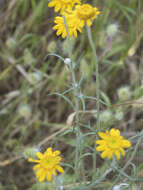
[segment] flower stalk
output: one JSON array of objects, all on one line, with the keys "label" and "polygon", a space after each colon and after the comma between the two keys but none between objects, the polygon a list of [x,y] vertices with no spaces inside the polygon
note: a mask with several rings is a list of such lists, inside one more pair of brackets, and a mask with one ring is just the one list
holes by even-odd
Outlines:
[{"label": "flower stalk", "polygon": [[80,139],[81,134],[79,124],[79,94],[80,96],[79,91],[79,89],[80,87],[77,81],[76,82],[75,69],[75,62],[73,61],[72,52],[70,37],[68,29],[66,22],[66,20],[65,16],[63,16],[64,18],[64,22],[67,34],[68,50],[68,55],[71,61],[69,65],[72,77],[73,86],[74,96],[75,106],[75,110],[74,110],[76,114],[75,115],[75,123],[76,139],[76,143],[75,160],[75,167],[74,165],[75,171],[75,177],[76,175],[75,179],[79,178],[78,177],[78,168],[80,153],[80,141],[81,137]]},{"label": "flower stalk", "polygon": [[97,100],[97,129],[99,132],[100,128],[100,116],[99,118],[100,114],[100,87],[99,72],[98,59],[95,46],[94,45],[93,39],[92,37],[91,28],[87,26],[87,30],[89,42],[93,52],[94,62],[95,60],[96,74],[96,90],[97,98],[96,96]]}]

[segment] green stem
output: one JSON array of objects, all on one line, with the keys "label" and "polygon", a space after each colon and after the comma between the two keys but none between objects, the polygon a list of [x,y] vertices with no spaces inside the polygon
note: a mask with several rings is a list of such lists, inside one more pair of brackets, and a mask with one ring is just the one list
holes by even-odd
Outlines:
[{"label": "green stem", "polygon": [[73,85],[74,94],[75,108],[76,115],[75,116],[75,121],[76,125],[75,123],[76,135],[76,145],[75,162],[75,171],[76,179],[78,179],[78,168],[80,153],[80,137],[81,135],[79,125],[79,86],[77,80],[76,82],[75,69],[75,64],[74,66],[75,62],[73,60],[71,44],[68,28],[66,23],[66,19],[64,15],[64,22],[66,29],[67,34],[68,50],[68,55],[71,61],[71,63],[69,65],[72,77]]},{"label": "green stem", "polygon": [[[97,131],[101,130],[100,129],[100,116],[99,118],[100,114],[100,88],[99,73],[98,62],[98,58],[96,53],[96,49],[94,45],[93,39],[92,37],[91,28],[87,26],[88,37],[90,45],[92,49],[94,59],[95,63],[96,71],[96,89],[97,103],[96,101],[97,105]],[[95,176],[94,175],[96,172],[95,173],[96,169],[96,147],[94,148],[93,159],[93,176],[92,180],[94,181]]]},{"label": "green stem", "polygon": [[87,27],[88,36],[90,45],[92,49],[93,53],[94,61],[95,61],[96,73],[96,87],[97,103],[97,129],[99,132],[100,128],[100,117],[99,119],[100,113],[100,87],[99,74],[98,59],[96,52],[96,47],[95,49],[94,43],[92,37],[91,28],[89,27]]}]

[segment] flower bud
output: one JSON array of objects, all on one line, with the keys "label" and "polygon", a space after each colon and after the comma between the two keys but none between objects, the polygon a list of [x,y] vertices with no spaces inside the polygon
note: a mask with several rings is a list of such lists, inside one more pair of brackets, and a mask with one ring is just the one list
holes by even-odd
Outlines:
[{"label": "flower bud", "polygon": [[16,47],[16,40],[12,37],[11,37],[7,39],[6,44],[8,48],[12,49]]},{"label": "flower bud", "polygon": [[29,80],[32,85],[35,85],[42,80],[42,73],[38,72],[32,72],[34,73],[29,73],[28,76]]},{"label": "flower bud", "polygon": [[24,63],[28,65],[32,65],[33,64],[35,60],[32,55],[30,51],[27,49],[25,49],[24,52]]},{"label": "flower bud", "polygon": [[120,25],[113,23],[115,24],[110,24],[107,28],[107,32],[106,30],[107,33],[108,38],[109,37],[113,37],[117,34],[119,26]]},{"label": "flower bud", "polygon": [[113,190],[121,190],[122,185],[123,186],[127,188],[129,185],[130,184],[124,183],[119,184],[121,185],[117,185],[113,187]]},{"label": "flower bud", "polygon": [[128,86],[124,86],[126,87],[120,87],[122,88],[118,89],[117,93],[118,93],[119,100],[126,101],[124,100],[129,100],[131,98],[132,92],[130,91],[130,87]]},{"label": "flower bud", "polygon": [[65,64],[69,65],[71,63],[71,59],[69,58],[65,58],[64,61]]},{"label": "flower bud", "polygon": [[51,41],[48,45],[47,47],[47,51],[50,53],[51,53],[55,52],[56,48],[56,42],[55,41]]},{"label": "flower bud", "polygon": [[106,125],[111,125],[113,120],[113,115],[111,111],[110,110],[106,110],[102,112],[101,111],[100,118],[101,124]]},{"label": "flower bud", "polygon": [[31,158],[35,159],[33,158],[36,158],[36,153],[39,152],[39,149],[35,147],[29,147],[25,149],[23,155],[25,159]]},{"label": "flower bud", "polygon": [[114,117],[115,117],[116,120],[121,121],[123,119],[124,115],[124,114],[121,109],[117,109]]},{"label": "flower bud", "polygon": [[31,111],[32,113],[31,108],[28,104],[23,104],[19,106],[18,111],[19,115],[24,118],[27,119],[29,119],[31,115]]}]

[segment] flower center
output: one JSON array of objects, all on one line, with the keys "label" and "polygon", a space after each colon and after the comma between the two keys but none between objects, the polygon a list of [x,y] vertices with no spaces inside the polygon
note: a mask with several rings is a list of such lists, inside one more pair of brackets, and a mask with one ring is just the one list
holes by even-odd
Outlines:
[{"label": "flower center", "polygon": [[117,137],[113,137],[109,140],[108,144],[111,149],[115,149],[119,147],[119,143]]},{"label": "flower center", "polygon": [[54,168],[56,161],[53,157],[48,157],[47,159],[43,158],[40,163],[42,167],[46,169],[50,169]]},{"label": "flower center", "polygon": [[77,10],[77,15],[80,19],[85,20],[92,18],[94,15],[94,10],[92,6],[88,4],[84,4],[84,5],[78,7]]}]

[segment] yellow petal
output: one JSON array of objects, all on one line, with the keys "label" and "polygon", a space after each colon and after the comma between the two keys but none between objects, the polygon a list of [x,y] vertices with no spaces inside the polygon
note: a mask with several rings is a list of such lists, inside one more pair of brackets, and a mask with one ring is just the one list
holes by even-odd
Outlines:
[{"label": "yellow petal", "polygon": [[107,157],[107,151],[103,151],[105,152],[102,152],[101,156],[104,160],[105,157]]},{"label": "yellow petal", "polygon": [[43,182],[45,178],[45,174],[43,172],[42,175],[38,178],[40,182]]},{"label": "yellow petal", "polygon": [[120,151],[123,156],[125,155],[125,152],[123,148],[120,148]]},{"label": "yellow petal", "polygon": [[44,175],[44,169],[40,169],[36,172],[36,176],[39,180],[40,177]]},{"label": "yellow petal", "polygon": [[58,171],[58,172],[63,173],[64,173],[64,170],[61,166],[57,165],[56,168]]},{"label": "yellow petal", "polygon": [[59,155],[61,152],[57,150],[55,151],[54,152],[55,156]]},{"label": "yellow petal", "polygon": [[112,128],[110,131],[111,136],[120,136],[120,131],[117,129]]},{"label": "yellow petal", "polygon": [[40,168],[40,164],[38,164],[34,166],[33,169],[34,170],[36,170]]},{"label": "yellow petal", "polygon": [[58,3],[57,3],[54,10],[56,11],[54,12],[58,12],[61,8],[61,5]]},{"label": "yellow petal", "polygon": [[108,157],[107,155],[108,159],[111,159],[113,155],[113,152],[111,151],[109,152],[108,153]]},{"label": "yellow petal", "polygon": [[104,146],[99,146],[95,149],[100,152],[101,151],[105,150],[106,147]]},{"label": "yellow petal", "polygon": [[48,3],[48,7],[54,7],[56,3],[55,1],[50,1],[52,2]]},{"label": "yellow petal", "polygon": [[90,25],[91,27],[92,23],[89,18],[86,22],[89,27]]},{"label": "yellow petal", "polygon": [[42,159],[43,158],[43,154],[41,152],[37,152],[36,154],[39,159]]},{"label": "yellow petal", "polygon": [[40,161],[41,160],[36,160],[32,158],[29,158],[28,161],[30,162],[34,162],[39,163]]},{"label": "yellow petal", "polygon": [[47,181],[51,181],[52,180],[52,176],[51,172],[47,172],[46,179],[47,177]]},{"label": "yellow petal", "polygon": [[98,132],[98,135],[102,138],[106,140],[108,136],[106,136],[108,135],[102,132]]},{"label": "yellow petal", "polygon": [[56,171],[57,170],[53,169],[52,173],[55,177],[57,175]]},{"label": "yellow petal", "polygon": [[97,139],[96,144],[100,144],[101,145],[105,144],[105,141],[103,140],[98,140]]},{"label": "yellow petal", "polygon": [[127,140],[123,140],[122,145],[122,147],[127,148],[129,148],[131,145],[130,141]]},{"label": "yellow petal", "polygon": [[115,155],[119,161],[120,157],[120,153],[117,149],[117,151],[115,151]]}]

